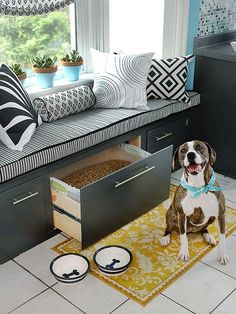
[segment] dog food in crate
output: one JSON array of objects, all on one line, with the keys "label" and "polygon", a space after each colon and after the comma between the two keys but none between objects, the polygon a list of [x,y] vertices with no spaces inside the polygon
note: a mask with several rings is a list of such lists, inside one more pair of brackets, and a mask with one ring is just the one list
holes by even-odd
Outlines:
[{"label": "dog food in crate", "polygon": [[80,188],[98,180],[116,171],[129,165],[132,162],[124,160],[116,159],[115,159],[113,160],[108,160],[104,162],[88,166],[79,170],[68,175],[64,178],[61,180],[73,187],[80,189]]},{"label": "dog food in crate", "polygon": [[[150,153],[132,145],[123,143],[107,149],[89,157],[57,170],[50,175],[50,180],[53,204],[63,209],[62,202],[69,202],[68,198],[76,202],[80,202],[80,188],[85,186],[101,178],[133,163],[143,158],[149,157]],[[77,207],[77,204],[73,205]]]}]

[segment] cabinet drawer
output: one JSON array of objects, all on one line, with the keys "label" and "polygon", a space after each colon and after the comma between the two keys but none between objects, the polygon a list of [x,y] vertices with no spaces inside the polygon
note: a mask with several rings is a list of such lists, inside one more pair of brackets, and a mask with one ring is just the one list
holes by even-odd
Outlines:
[{"label": "cabinet drawer", "polygon": [[178,119],[170,122],[166,124],[147,132],[147,148],[148,152],[153,153],[170,145],[171,145],[175,146],[173,148],[174,150],[181,144],[185,142],[188,136],[187,132],[188,130],[188,126],[189,120],[186,116],[182,118]]},{"label": "cabinet drawer", "polygon": [[34,204],[34,202],[38,201],[42,201],[42,195],[43,197],[42,190],[43,185],[42,178],[40,177],[33,180],[6,191],[1,194],[4,201],[4,205],[16,208],[19,208],[25,204],[31,203]]},{"label": "cabinet drawer", "polygon": [[64,213],[58,210],[54,209],[53,212],[53,222],[55,227],[61,230],[65,233],[73,238],[78,239],[76,240],[81,241],[81,225],[79,221],[74,219],[70,217]]},{"label": "cabinet drawer", "polygon": [[[52,174],[51,182],[52,192],[52,200],[55,206],[63,209],[64,215],[72,216],[76,219],[65,217],[63,223],[63,217],[58,223],[58,213],[55,213],[55,226],[71,236],[77,238],[81,238],[83,248],[87,247],[112,232],[143,214],[168,198],[169,192],[171,167],[172,145],[154,154],[150,154],[138,148],[123,143],[122,146],[117,146],[99,153],[79,162],[64,168]],[[79,189],[66,187],[61,180],[63,177],[79,168],[83,168],[92,164],[96,164],[109,159],[118,159],[129,160],[131,163],[127,166],[101,179]],[[71,222],[69,229],[64,223]],[[81,225],[77,221],[81,220]]]},{"label": "cabinet drawer", "polygon": [[45,212],[44,199],[43,179],[40,177],[26,183],[1,193],[1,204],[0,208],[1,212],[0,229],[0,254],[8,258],[14,256],[41,241],[43,237],[48,231],[47,213]]},{"label": "cabinet drawer", "polygon": [[[125,144],[121,144],[96,154],[65,167],[51,174],[51,193],[52,201],[55,206],[76,217],[77,218],[81,219],[81,192],[85,187],[79,189],[71,186],[63,182],[63,178],[68,175],[80,169],[96,164],[109,160],[116,159],[121,159],[126,160],[132,163],[136,162],[136,161],[149,156],[150,154],[137,147],[131,145]],[[123,169],[119,170],[122,171]]]}]

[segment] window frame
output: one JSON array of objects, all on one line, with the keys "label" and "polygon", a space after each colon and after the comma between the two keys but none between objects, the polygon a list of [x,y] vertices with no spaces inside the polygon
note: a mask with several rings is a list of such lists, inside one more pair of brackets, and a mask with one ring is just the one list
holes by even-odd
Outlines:
[{"label": "window frame", "polygon": [[179,56],[186,55],[187,49],[188,30],[189,14],[189,0],[165,0],[164,13],[164,19],[163,42],[163,53],[162,51],[163,58]]},{"label": "window frame", "polygon": [[[70,22],[70,33],[71,49],[76,49],[77,51],[78,44],[77,25],[77,6],[78,4],[76,0],[75,2],[70,4],[69,6]],[[24,86],[27,89],[40,90],[40,87],[37,87],[38,84],[37,83],[34,76],[30,76],[25,79]],[[62,82],[59,82],[59,85],[63,85],[63,83],[61,83],[65,80],[62,79],[62,69],[63,68],[59,67],[57,73],[57,77],[55,80],[58,82],[58,81],[62,81]]]}]

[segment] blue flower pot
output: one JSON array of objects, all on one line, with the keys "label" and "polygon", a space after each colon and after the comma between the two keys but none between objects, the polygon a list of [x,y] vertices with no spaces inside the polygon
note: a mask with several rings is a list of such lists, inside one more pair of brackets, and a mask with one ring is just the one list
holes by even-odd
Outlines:
[{"label": "blue flower pot", "polygon": [[55,67],[47,69],[33,68],[34,73],[40,87],[40,88],[45,89],[53,87],[54,80],[57,69],[57,66],[53,66]]},{"label": "blue flower pot", "polygon": [[82,62],[76,62],[72,63],[68,62],[69,63],[61,61],[62,66],[64,75],[66,80],[69,81],[75,81],[79,80],[81,70],[83,65]]}]

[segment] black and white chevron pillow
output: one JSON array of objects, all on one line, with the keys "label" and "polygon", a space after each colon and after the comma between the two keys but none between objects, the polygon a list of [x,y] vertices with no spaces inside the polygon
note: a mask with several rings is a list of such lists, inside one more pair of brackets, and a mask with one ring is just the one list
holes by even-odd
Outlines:
[{"label": "black and white chevron pillow", "polygon": [[44,122],[51,122],[62,118],[67,116],[81,112],[89,108],[95,104],[95,97],[93,92],[90,87],[86,86],[80,86],[78,87],[49,95],[36,98],[32,101],[35,109],[39,114]]},{"label": "black and white chevron pillow", "polygon": [[29,141],[35,130],[42,122],[40,116],[36,112],[33,107],[29,97],[18,78],[6,65],[2,64],[0,68],[0,140],[10,149],[22,151],[25,144]]},{"label": "black and white chevron pillow", "polygon": [[188,56],[179,57],[163,59],[159,60],[153,59],[147,80],[147,85],[146,90],[148,98],[169,99],[176,100],[187,103],[190,103],[191,101],[189,96],[185,89],[186,84],[188,76],[188,66],[189,62],[194,58],[193,54]]},{"label": "black and white chevron pillow", "polygon": [[146,87],[147,77],[151,64],[153,53],[147,53],[132,55],[124,55],[120,54],[118,55],[101,52],[91,48],[91,53],[94,66],[94,73],[95,73],[93,90],[96,97],[96,103],[95,107],[104,108],[115,108],[144,109],[148,109],[147,104]]}]

